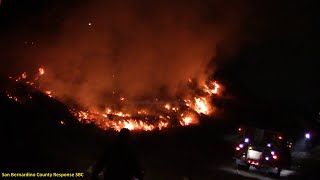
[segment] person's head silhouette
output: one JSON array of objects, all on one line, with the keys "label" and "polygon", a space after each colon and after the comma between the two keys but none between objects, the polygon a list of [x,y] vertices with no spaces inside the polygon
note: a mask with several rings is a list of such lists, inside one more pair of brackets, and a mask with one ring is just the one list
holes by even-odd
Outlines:
[{"label": "person's head silhouette", "polygon": [[119,141],[124,142],[128,142],[130,137],[130,130],[126,128],[122,128],[119,133],[118,136]]}]

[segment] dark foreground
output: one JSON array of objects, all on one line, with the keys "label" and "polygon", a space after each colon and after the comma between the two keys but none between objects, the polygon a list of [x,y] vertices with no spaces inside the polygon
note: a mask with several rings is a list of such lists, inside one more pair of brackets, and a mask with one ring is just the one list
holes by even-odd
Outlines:
[{"label": "dark foreground", "polygon": [[[26,106],[13,103],[1,98],[1,114],[10,118],[1,118],[1,157],[0,172],[86,172],[99,156],[102,152],[108,143],[112,142],[117,133],[110,131],[104,132],[91,125],[83,125],[79,124],[71,117],[68,114],[65,107],[61,104],[52,100],[52,103],[35,102],[31,105]],[[146,172],[145,177],[146,180],[175,180],[194,179],[198,180],[221,179],[275,179],[272,175],[252,169],[248,172],[240,170],[234,168],[232,156],[234,147],[232,143],[232,133],[235,128],[229,120],[225,120],[205,119],[201,126],[167,129],[161,131],[145,132],[133,132],[133,141],[140,160]],[[313,177],[313,179],[319,179],[318,172],[319,160],[313,159],[303,160],[292,170],[284,170],[279,179],[304,179],[308,177]],[[66,121],[65,126],[60,123],[61,120]]]}]

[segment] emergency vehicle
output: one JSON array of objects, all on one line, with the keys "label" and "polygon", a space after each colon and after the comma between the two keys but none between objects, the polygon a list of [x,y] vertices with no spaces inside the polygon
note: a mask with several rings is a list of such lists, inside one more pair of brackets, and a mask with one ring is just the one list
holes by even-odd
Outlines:
[{"label": "emergency vehicle", "polygon": [[269,130],[256,128],[257,127],[240,126],[237,130],[235,144],[235,154],[234,156],[237,167],[248,171],[250,167],[254,167],[258,169],[264,169],[275,174],[276,176],[280,176],[282,169],[286,169],[290,168],[291,164],[291,151],[292,143],[280,133]]}]

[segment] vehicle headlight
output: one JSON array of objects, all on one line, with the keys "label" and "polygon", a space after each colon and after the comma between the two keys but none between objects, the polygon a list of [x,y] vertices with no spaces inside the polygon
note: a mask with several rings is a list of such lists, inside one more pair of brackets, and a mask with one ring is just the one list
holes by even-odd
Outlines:
[{"label": "vehicle headlight", "polygon": [[310,139],[311,138],[311,134],[310,133],[306,133],[305,136],[306,139]]},{"label": "vehicle headlight", "polygon": [[268,143],[267,146],[270,147],[271,147],[271,143]]},{"label": "vehicle headlight", "polygon": [[245,138],[244,142],[248,143],[250,141],[249,138]]}]

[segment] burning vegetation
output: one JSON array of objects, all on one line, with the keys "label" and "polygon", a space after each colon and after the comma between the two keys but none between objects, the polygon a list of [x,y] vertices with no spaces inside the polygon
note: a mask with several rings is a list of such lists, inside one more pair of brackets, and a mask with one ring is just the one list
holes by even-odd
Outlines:
[{"label": "burning vegetation", "polygon": [[[142,130],[149,131],[178,126],[188,126],[198,124],[200,116],[211,116],[216,113],[215,101],[221,94],[223,86],[212,77],[215,72],[220,49],[233,49],[233,42],[238,42],[237,35],[241,20],[242,7],[238,10],[229,8],[229,4],[200,1],[188,1],[182,5],[178,2],[162,1],[95,1],[81,2],[74,8],[60,10],[65,13],[62,23],[47,24],[51,33],[35,33],[34,36],[22,35],[22,46],[14,44],[3,56],[12,60],[3,70],[6,76],[12,73],[22,73],[11,78],[12,86],[6,90],[7,97],[15,101],[21,103],[35,102],[35,98],[31,92],[36,91],[62,103],[66,105],[72,115],[82,123],[92,123],[105,130],[110,129],[118,130],[125,127],[131,130]],[[40,65],[45,66],[32,73],[31,70]],[[67,125],[68,121],[63,121],[62,125]],[[50,19],[44,22],[55,22]],[[20,52],[14,54],[10,52]]]},{"label": "burning vegetation", "polygon": [[[112,129],[118,131],[122,128],[127,128],[130,130],[142,130],[146,131],[159,130],[170,127],[195,125],[193,124],[198,124],[200,115],[212,115],[215,110],[213,103],[214,99],[218,97],[221,89],[220,85],[215,81],[209,81],[201,84],[195,80],[188,79],[185,84],[186,89],[183,94],[173,97],[160,97],[153,99],[144,99],[139,101],[132,99],[120,96],[117,102],[107,102],[99,107],[81,107],[79,103],[69,101],[64,98],[58,96],[52,91],[41,84],[42,80],[46,78],[46,73],[44,68],[39,68],[37,72],[29,75],[25,71],[17,77],[9,77],[12,83],[11,86],[6,89],[6,94],[8,98],[19,103],[25,104],[33,100],[32,91],[38,91],[67,105],[71,114],[80,122],[85,124],[92,123],[105,130]],[[65,125],[65,121],[61,121],[61,125]]]}]

